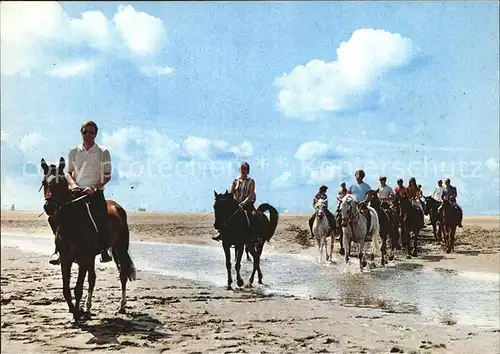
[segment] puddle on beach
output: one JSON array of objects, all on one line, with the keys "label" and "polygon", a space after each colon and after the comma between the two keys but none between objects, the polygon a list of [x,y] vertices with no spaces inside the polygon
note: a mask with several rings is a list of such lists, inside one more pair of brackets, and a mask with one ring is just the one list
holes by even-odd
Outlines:
[{"label": "puddle on beach", "polygon": [[[327,264],[318,264],[316,255],[299,255],[275,253],[265,249],[261,263],[265,286],[256,288],[261,295],[272,296],[295,296],[335,302],[343,306],[376,309],[386,312],[413,314],[420,316],[425,320],[450,325],[460,324],[499,328],[500,306],[500,283],[498,274],[453,271],[428,268],[418,264],[402,263],[391,263],[388,267],[374,269],[360,273],[357,261],[354,257],[351,264],[345,265],[339,255],[334,255],[334,262]],[[138,242],[131,242],[131,255],[138,269],[154,272],[164,275],[211,283],[223,287],[226,281],[225,261],[222,247]],[[52,238],[6,233],[2,233],[2,246],[18,247],[24,250],[50,255],[53,251]],[[247,262],[244,255],[242,263],[242,277],[247,281],[251,271],[251,262]]]}]

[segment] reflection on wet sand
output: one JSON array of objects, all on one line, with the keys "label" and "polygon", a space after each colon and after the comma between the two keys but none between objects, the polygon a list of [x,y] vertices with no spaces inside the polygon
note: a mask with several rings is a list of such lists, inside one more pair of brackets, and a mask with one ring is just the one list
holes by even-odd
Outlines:
[{"label": "reflection on wet sand", "polygon": [[[281,296],[312,297],[320,300],[337,302],[344,306],[377,309],[387,312],[420,315],[424,320],[450,324],[474,324],[478,326],[497,327],[500,315],[499,302],[499,284],[498,279],[470,272],[465,275],[452,271],[426,268],[421,265],[412,263],[394,263],[384,268],[378,268],[360,273],[356,265],[350,268],[341,262],[323,265],[316,264],[313,260],[294,256],[266,252],[261,264],[266,269],[264,281],[265,286],[255,288],[254,292],[269,296]],[[183,278],[207,282],[223,286],[226,278],[222,248],[216,247],[172,244],[134,243],[131,248],[137,267],[163,274]],[[2,234],[2,243],[6,246],[12,245],[36,252],[48,253],[52,251],[51,238]],[[247,280],[251,269],[251,263],[245,261],[242,265],[243,276]]]}]

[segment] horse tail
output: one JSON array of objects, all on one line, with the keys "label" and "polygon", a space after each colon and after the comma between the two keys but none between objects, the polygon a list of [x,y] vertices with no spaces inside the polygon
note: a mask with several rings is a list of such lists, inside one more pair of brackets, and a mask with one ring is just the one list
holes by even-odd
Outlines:
[{"label": "horse tail", "polygon": [[278,211],[271,205],[267,203],[262,203],[257,209],[257,211],[263,213],[268,210],[270,214],[270,224],[269,226],[265,240],[270,241],[276,230],[278,222],[279,216]]},{"label": "horse tail", "polygon": [[381,246],[379,238],[380,238],[380,223],[379,219],[378,214],[375,209],[374,209],[370,207],[369,212],[370,210],[371,218],[371,225],[372,229],[370,233],[371,235],[371,241],[372,253],[377,256],[380,256],[381,252]]},{"label": "horse tail", "polygon": [[136,271],[135,266],[130,256],[129,251],[130,236],[129,229],[127,221],[127,215],[125,210],[119,205],[115,205],[118,214],[120,218],[120,227],[118,239],[112,248],[113,258],[118,269],[120,273],[120,278],[124,279],[128,279],[132,281],[136,279]]}]

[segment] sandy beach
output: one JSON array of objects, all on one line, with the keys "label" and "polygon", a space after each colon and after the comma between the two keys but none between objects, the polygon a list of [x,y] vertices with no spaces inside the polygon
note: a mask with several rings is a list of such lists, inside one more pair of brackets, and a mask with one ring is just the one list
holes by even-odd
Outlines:
[{"label": "sandy beach", "polygon": [[[413,314],[341,306],[333,302],[287,296],[270,296],[247,290],[227,291],[220,287],[205,283],[163,276],[138,270],[137,281],[128,284],[127,314],[117,314],[120,294],[115,264],[98,264],[97,279],[92,318],[79,326],[74,326],[62,296],[59,268],[48,264],[48,255],[29,253],[13,247],[2,247],[1,267],[2,303],[1,311],[2,353],[78,352],[175,353],[329,353],[387,353],[391,352],[418,353],[497,353],[500,346],[498,329],[483,329],[450,323],[426,323]],[[428,267],[495,273],[500,271],[500,233],[498,216],[469,216],[464,219],[464,228],[458,231],[456,253],[447,255],[440,251],[429,236],[424,235],[421,243],[422,255],[410,260],[400,258],[398,262],[420,263]],[[213,216],[209,214],[130,212],[129,219],[132,240],[214,246]],[[264,253],[271,250],[284,253],[314,254],[315,248],[307,239],[307,215],[282,214],[273,242],[265,246]],[[1,233],[19,233],[51,236],[45,216],[38,217],[39,213],[1,211]]]}]

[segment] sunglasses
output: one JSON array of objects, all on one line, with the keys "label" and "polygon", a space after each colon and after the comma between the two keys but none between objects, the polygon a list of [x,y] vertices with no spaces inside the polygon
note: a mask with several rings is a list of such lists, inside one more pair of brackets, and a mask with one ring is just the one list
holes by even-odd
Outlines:
[{"label": "sunglasses", "polygon": [[95,136],[96,134],[96,132],[95,131],[91,131],[83,130],[82,133],[82,135],[86,135],[88,134],[92,136]]}]

